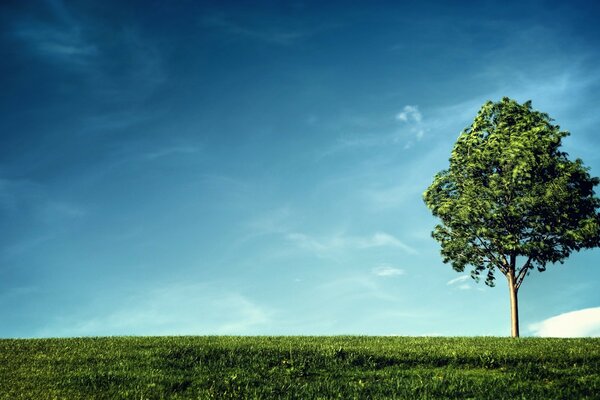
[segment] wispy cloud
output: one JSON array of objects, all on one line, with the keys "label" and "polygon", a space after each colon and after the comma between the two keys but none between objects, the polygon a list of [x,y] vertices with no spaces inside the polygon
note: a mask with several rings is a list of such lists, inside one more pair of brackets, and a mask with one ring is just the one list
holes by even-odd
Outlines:
[{"label": "wispy cloud", "polygon": [[419,110],[418,111],[418,106],[406,105],[401,112],[396,115],[396,119],[400,121],[406,122],[413,121],[419,123],[422,121],[422,116]]},{"label": "wispy cloud", "polygon": [[159,117],[161,113],[153,112],[145,112],[137,110],[131,111],[123,111],[93,115],[83,118],[82,123],[85,128],[84,134],[93,133],[111,133],[115,131],[123,130],[140,124],[147,123]]},{"label": "wispy cloud", "polygon": [[221,15],[213,15],[204,18],[201,23],[204,27],[216,29],[228,35],[247,38],[270,44],[287,46],[309,37],[317,33],[321,29],[292,29],[278,26],[274,26],[262,23],[254,26],[237,22],[225,17]]},{"label": "wispy cloud", "polygon": [[328,190],[344,190],[350,185],[359,189],[348,194],[357,196],[369,212],[380,214],[391,211],[400,212],[410,209],[416,204],[422,204],[422,193],[430,182],[438,167],[440,169],[446,166],[439,160],[445,160],[451,149],[450,145],[436,142],[427,149],[421,149],[417,158],[411,152],[405,159],[399,160],[397,152],[377,152],[369,156],[361,156],[364,161],[346,175],[329,181],[327,184],[336,188],[328,187]]},{"label": "wispy cloud", "polygon": [[[480,107],[488,100],[497,101],[506,95],[521,102],[532,99],[534,108],[549,113],[562,127],[575,133],[584,129],[592,130],[600,120],[599,113],[587,113],[585,105],[590,102],[590,94],[600,82],[600,73],[597,68],[590,68],[589,55],[570,56],[561,52],[563,56],[546,60],[542,63],[531,63],[525,68],[510,62],[504,63],[487,63],[487,68],[481,71],[479,79],[487,84],[482,86],[482,90],[462,98],[451,97],[446,103],[428,109],[426,125],[427,129],[427,136],[435,136],[438,141],[453,142],[462,130],[472,122]],[[521,29],[514,31],[515,39],[507,41],[516,45],[498,49],[499,53],[492,52],[486,56],[492,59],[523,59],[513,55],[530,48],[522,44],[524,40],[538,43],[543,35],[535,29],[529,32]],[[569,145],[577,145],[577,150],[583,155],[585,160],[598,157],[596,142],[589,142],[596,136],[590,135],[574,135],[568,138]],[[543,52],[543,48],[536,45],[531,47]]]},{"label": "wispy cloud", "polygon": [[0,212],[14,215],[18,214],[22,217],[26,215],[36,219],[40,222],[53,223],[58,219],[60,220],[84,217],[86,213],[85,208],[81,205],[75,204],[71,202],[55,198],[49,194],[47,189],[44,185],[28,180],[20,180],[0,178]]},{"label": "wispy cloud", "polygon": [[212,285],[201,283],[172,283],[164,286],[146,290],[130,297],[126,302],[111,305],[103,312],[97,312],[92,315],[81,315],[59,318],[39,332],[38,336],[133,335],[174,335],[197,334],[259,334],[261,330],[269,326],[274,311],[270,308],[266,308],[240,293],[217,289]]},{"label": "wispy cloud", "polygon": [[586,104],[593,102],[591,91],[600,84],[600,73],[595,69],[591,70],[586,66],[586,58],[574,57],[564,61],[544,62],[543,66],[533,65],[525,70],[509,66],[495,67],[484,73],[485,79],[494,83],[491,90],[483,92],[469,98],[460,99],[431,109],[427,120],[428,136],[435,137],[440,144],[445,143],[450,146],[464,128],[471,124],[481,106],[488,100],[497,101],[504,96],[508,96],[520,102],[531,100],[535,109],[548,113],[563,128],[574,133],[564,141],[566,151],[573,156],[581,158],[593,168],[600,158],[600,153],[596,150],[598,146],[598,137],[592,133],[600,121],[600,114],[587,112]]},{"label": "wispy cloud", "polygon": [[44,193],[43,186],[37,183],[27,180],[20,180],[0,178],[0,211],[9,212],[17,211],[18,209],[36,202],[36,200],[42,197],[45,197]]},{"label": "wispy cloud", "polygon": [[253,329],[263,326],[269,325],[271,321],[271,312],[245,297],[239,294],[235,294],[228,297],[221,301],[220,305],[228,309],[234,310],[238,315],[238,317],[220,325],[217,330],[219,334],[236,334],[252,332]]},{"label": "wispy cloud", "polygon": [[48,223],[53,223],[67,219],[77,219],[86,216],[87,212],[86,208],[81,205],[62,201],[49,201],[42,205],[40,212],[41,219]]},{"label": "wispy cloud", "polygon": [[[337,143],[331,148],[321,154],[321,157],[331,155],[346,150],[385,146],[401,146],[405,149],[409,149],[418,141],[422,140],[428,128],[427,123],[417,105],[406,105],[402,110],[394,116],[378,117],[345,116],[342,121],[338,123],[339,127],[334,130],[352,131],[356,132],[352,134],[345,134],[337,139]],[[328,128],[333,130],[335,125]]]},{"label": "wispy cloud", "polygon": [[308,235],[300,233],[290,233],[286,235],[287,239],[295,244],[300,247],[314,252],[320,252],[332,249],[341,247],[341,242],[336,238],[327,242],[320,241]]},{"label": "wispy cloud", "polygon": [[417,251],[400,240],[392,235],[388,234],[384,232],[377,232],[372,236],[368,238],[362,238],[358,240],[359,247],[364,248],[378,247],[387,246],[401,248],[406,252],[412,254],[417,254]]},{"label": "wispy cloud", "polygon": [[[143,36],[143,32],[132,25],[126,28],[108,32],[108,27],[91,13],[83,18],[74,11],[73,5],[66,6],[62,1],[54,0],[44,3],[47,9],[43,17],[21,16],[11,26],[13,39],[22,43],[25,50],[38,57],[42,62],[58,66],[61,72],[77,76],[79,85],[90,89],[88,93],[99,99],[107,100],[112,104],[128,104],[123,109],[131,109],[133,104],[145,99],[161,84],[166,80],[161,54],[156,43]],[[145,111],[137,108],[134,113],[138,116]],[[109,41],[101,40],[107,36],[113,38]],[[111,120],[117,115],[112,114]]]},{"label": "wispy cloud", "polygon": [[0,255],[7,257],[17,256],[27,252],[30,252],[38,246],[52,240],[69,229],[87,215],[88,211],[84,205],[60,198],[49,193],[49,189],[44,185],[28,180],[0,178],[0,217],[4,217],[9,219],[18,218],[24,229],[17,235],[13,235],[0,246]]},{"label": "wispy cloud", "polygon": [[398,276],[406,274],[405,273],[405,271],[401,269],[393,267],[389,265],[379,265],[381,266],[376,267],[372,270],[373,274],[380,277],[394,277]]},{"label": "wispy cloud", "polygon": [[388,292],[382,289],[381,281],[371,276],[363,274],[348,274],[337,278],[318,286],[317,290],[321,292],[321,297],[334,300],[338,305],[348,301],[370,299],[376,299],[388,301],[398,301],[398,296],[397,292]]},{"label": "wispy cloud", "polygon": [[[471,279],[472,280],[471,276],[469,275],[462,275],[447,282],[447,285],[455,288],[459,290],[470,290],[475,288],[476,287],[472,285]],[[482,292],[486,290],[480,286],[475,289]]]},{"label": "wispy cloud", "polygon": [[323,254],[331,251],[344,250],[354,250],[367,249],[379,247],[393,247],[401,249],[407,253],[412,254],[417,254],[417,251],[394,236],[384,232],[378,232],[368,236],[351,236],[343,234],[337,234],[326,237],[317,238],[301,233],[294,232],[286,235],[287,239],[298,246],[313,252]]},{"label": "wispy cloud", "polygon": [[468,275],[462,275],[460,276],[452,279],[447,282],[447,285],[451,286],[453,285],[464,284],[472,278]]},{"label": "wispy cloud", "polygon": [[414,145],[414,140],[420,141],[424,137],[425,133],[425,127],[423,123],[423,118],[421,113],[416,105],[406,105],[401,112],[396,115],[396,119],[402,123],[406,124],[410,133],[413,136],[409,140],[405,142],[404,147],[406,149],[410,148]]},{"label": "wispy cloud", "polygon": [[245,223],[243,225],[244,230],[249,231],[242,240],[243,241],[266,235],[279,234],[286,234],[290,232],[290,225],[294,215],[294,211],[290,205],[282,205],[284,206],[275,207],[261,214],[252,217]]},{"label": "wispy cloud", "polygon": [[29,235],[13,242],[5,245],[0,248],[0,253],[3,257],[8,258],[19,256],[30,252],[34,250],[39,246],[52,240],[57,236],[57,232],[51,232],[49,233],[43,233],[35,235]]},{"label": "wispy cloud", "polygon": [[600,307],[593,307],[569,312],[558,315],[533,324],[529,325],[529,329],[535,336],[546,337],[600,337]]},{"label": "wispy cloud", "polygon": [[80,65],[85,64],[98,54],[98,50],[96,46],[85,41],[80,30],[73,28],[59,29],[59,28],[39,23],[32,23],[27,26],[22,26],[15,31],[15,35],[26,42],[41,55],[51,57],[57,61],[63,61]]},{"label": "wispy cloud", "polygon": [[367,188],[363,190],[363,196],[371,208],[378,210],[384,210],[404,206],[408,200],[415,200],[419,201],[427,181],[422,179],[423,178],[416,173],[405,177],[400,183],[390,186]]},{"label": "wispy cloud", "polygon": [[94,166],[94,172],[88,175],[88,181],[102,179],[113,172],[120,171],[125,167],[130,167],[131,165],[156,163],[157,164],[174,159],[180,158],[190,162],[198,158],[203,148],[202,143],[181,141],[175,142],[167,141],[163,143],[150,143],[138,142],[130,144],[122,144],[111,151],[104,160]]},{"label": "wispy cloud", "polygon": [[155,160],[161,158],[172,156],[194,154],[199,152],[199,148],[197,146],[193,146],[177,146],[169,147],[145,153],[143,157],[148,160]]},{"label": "wispy cloud", "polygon": [[44,21],[28,19],[19,20],[15,25],[13,33],[15,37],[21,40],[41,56],[57,62],[74,66],[82,66],[86,65],[99,55],[99,48],[87,38],[82,27],[73,17],[61,0],[54,0],[46,3],[52,16],[50,21]]},{"label": "wispy cloud", "polygon": [[21,298],[21,299],[29,297],[33,294],[37,293],[41,290],[36,286],[18,286],[16,287],[10,287],[5,290],[0,294],[0,301],[5,299],[14,298]]}]

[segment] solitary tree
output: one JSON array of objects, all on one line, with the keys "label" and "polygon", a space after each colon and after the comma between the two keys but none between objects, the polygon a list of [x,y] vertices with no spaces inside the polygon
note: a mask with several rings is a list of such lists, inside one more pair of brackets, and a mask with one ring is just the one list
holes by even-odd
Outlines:
[{"label": "solitary tree", "polygon": [[600,200],[595,196],[594,189],[600,180],[590,175],[580,159],[568,160],[568,154],[560,150],[561,142],[569,133],[560,129],[547,114],[532,110],[530,101],[521,104],[504,97],[500,102],[484,104],[471,125],[460,134],[451,153],[449,169],[436,173],[433,183],[424,193],[424,202],[441,221],[431,234],[440,244],[444,263],[450,263],[454,270],[461,272],[469,265],[472,277],[478,281],[482,274],[486,276],[486,284],[493,287],[496,269],[507,278],[510,296],[512,337],[519,337],[518,300],[517,294],[525,278],[533,268],[544,271],[549,263],[563,262],[573,251],[600,246]]}]

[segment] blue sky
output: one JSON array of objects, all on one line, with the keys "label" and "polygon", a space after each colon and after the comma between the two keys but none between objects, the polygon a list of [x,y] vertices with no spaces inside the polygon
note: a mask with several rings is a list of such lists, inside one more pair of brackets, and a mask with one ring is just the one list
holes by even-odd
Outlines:
[{"label": "blue sky", "polygon": [[[532,99],[534,108],[546,112],[571,134],[563,148],[600,175],[599,103],[600,99],[600,9],[589,2],[402,2],[325,2],[246,2],[72,1],[3,2],[0,14],[0,116],[0,338],[99,335],[234,334],[509,335],[509,294],[502,276],[494,289],[478,284],[442,263],[437,244],[429,235],[436,222],[420,198],[436,172],[446,167],[453,143],[484,102],[507,96],[522,101]],[[573,254],[566,263],[529,276],[520,291],[521,331],[526,335],[600,335],[600,249]]]}]

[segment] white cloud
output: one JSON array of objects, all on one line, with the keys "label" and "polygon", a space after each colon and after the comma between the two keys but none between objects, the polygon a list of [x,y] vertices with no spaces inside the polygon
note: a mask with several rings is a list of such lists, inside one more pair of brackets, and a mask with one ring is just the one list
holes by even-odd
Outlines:
[{"label": "white cloud", "polygon": [[[425,130],[423,122],[423,117],[417,106],[410,105],[406,105],[401,112],[396,115],[396,119],[401,122],[408,125],[408,129],[412,136],[416,141],[420,141],[425,135]],[[404,143],[404,149],[411,149],[414,143],[410,140]],[[402,134],[398,134],[396,138],[396,142],[401,141],[405,136],[404,131]]]},{"label": "white cloud", "polygon": [[422,115],[418,109],[418,106],[406,105],[403,109],[403,111],[397,114],[396,117],[397,120],[405,122],[413,121],[419,123],[422,121]]},{"label": "white cloud", "polygon": [[595,307],[573,311],[561,314],[533,324],[529,325],[529,329],[535,336],[546,337],[600,337],[600,307]]},{"label": "white cloud", "polygon": [[318,239],[305,234],[296,232],[287,234],[286,238],[300,247],[314,252],[321,253],[338,250],[357,249],[368,249],[378,247],[394,247],[399,248],[410,254],[417,254],[416,250],[392,235],[382,232],[378,232],[370,236],[349,236],[342,234],[336,234],[332,236]]},{"label": "white cloud", "polygon": [[382,265],[373,269],[373,274],[380,277],[392,277],[397,276],[404,275],[405,271],[401,269],[397,268],[387,265]]},{"label": "white cloud", "polygon": [[447,282],[447,285],[453,285],[461,283],[464,283],[470,279],[470,276],[468,275],[462,275],[460,276],[452,279]]}]

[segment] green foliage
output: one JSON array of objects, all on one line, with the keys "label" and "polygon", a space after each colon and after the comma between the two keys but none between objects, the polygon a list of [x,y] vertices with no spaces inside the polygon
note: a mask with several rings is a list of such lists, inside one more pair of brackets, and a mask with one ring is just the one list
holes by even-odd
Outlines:
[{"label": "green foliage", "polygon": [[558,399],[573,398],[596,398],[600,390],[600,339],[523,339],[515,340],[496,338],[316,337],[117,337],[113,338],[38,339],[34,340],[0,340],[0,399],[248,399],[418,399],[451,398],[503,399],[528,398]]},{"label": "green foliage", "polygon": [[472,276],[477,279],[482,272],[487,274],[486,284],[493,285],[495,268],[504,273],[515,272],[516,257],[522,257],[526,260],[518,274],[517,289],[527,272],[535,267],[542,272],[549,263],[563,262],[573,251],[600,246],[600,201],[593,192],[600,180],[590,175],[581,160],[570,161],[566,153],[560,150],[561,140],[569,134],[553,123],[547,114],[532,110],[531,101],[521,104],[504,97],[499,103],[487,102],[478,113],[472,124],[461,133],[451,153],[449,169],[438,173],[424,195],[424,201],[441,223],[435,227],[432,236],[441,244],[443,260],[450,263],[455,270],[463,271],[467,265],[472,266]]}]

